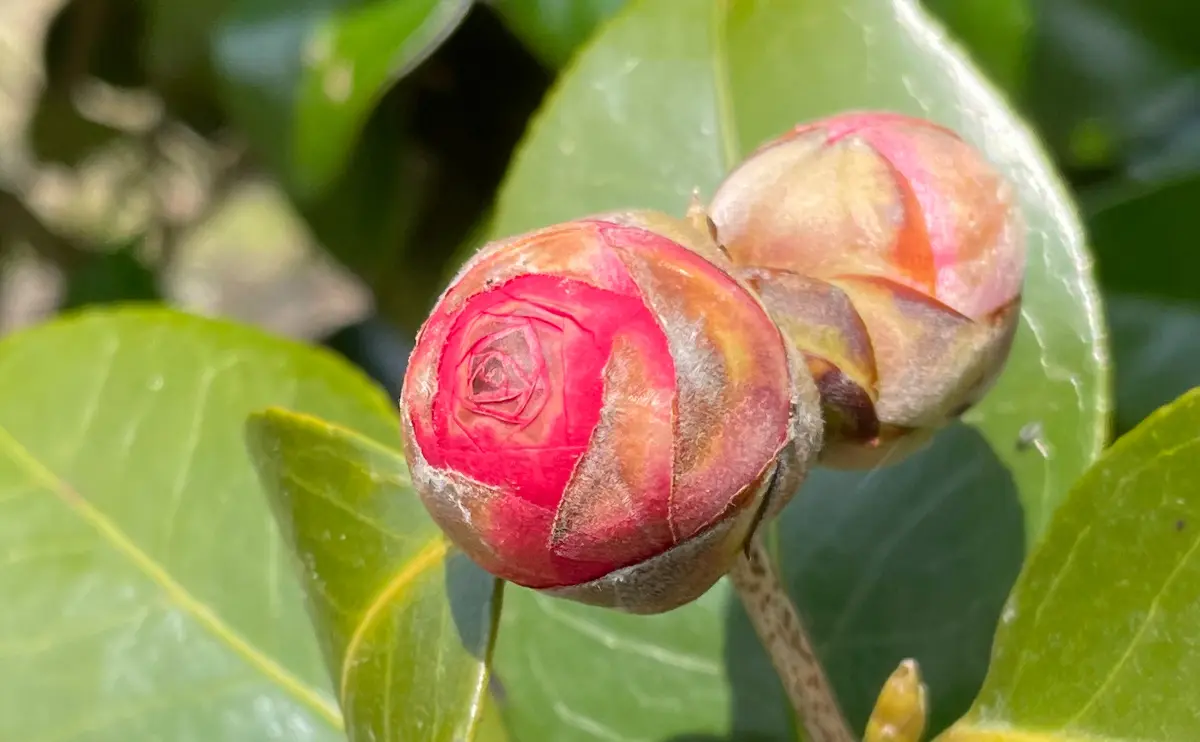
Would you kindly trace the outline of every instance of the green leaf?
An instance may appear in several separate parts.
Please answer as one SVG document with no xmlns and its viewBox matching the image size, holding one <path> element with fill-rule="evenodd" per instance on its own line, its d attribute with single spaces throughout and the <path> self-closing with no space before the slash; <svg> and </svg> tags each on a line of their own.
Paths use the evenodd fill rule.
<svg viewBox="0 0 1200 742">
<path fill-rule="evenodd" d="M 968 716 L 943 738 L 947 742 L 1075 742 L 1079 740 L 1126 740 L 1174 742 L 1198 737 L 1200 725 L 1189 690 L 1200 680 L 1200 649 L 1193 639 L 1200 616 L 1200 562 L 1196 558 L 1200 541 L 1200 436 L 1200 390 L 1194 390 L 1156 413 L 1117 443 L 1079 480 L 1049 528 L 1044 543 L 1027 564 L 1005 608 L 985 688 Z"/>
<path fill-rule="evenodd" d="M 232 3 L 216 29 L 213 47 L 214 62 L 225 83 L 223 93 L 232 115 L 300 196 L 311 197 L 325 190 L 341 172 L 368 117 L 385 91 L 431 52 L 455 28 L 470 6 L 470 0 L 383 0 L 367 3 L 345 0 L 227 0 Z"/>
<path fill-rule="evenodd" d="M 483 701 L 483 708 L 479 723 L 476 728 L 475 739 L 481 742 L 510 742 L 510 737 L 505 726 L 493 693 L 489 693 Z"/>
<path fill-rule="evenodd" d="M 337 709 L 297 580 L 243 444 L 245 415 L 264 406 L 284 405 L 359 429 L 383 441 L 396 437 L 388 400 L 373 384 L 334 356 L 239 326 L 152 308 L 88 311 L 7 337 L 0 347 L 0 565 L 0 667 L 0 740 L 86 739 L 95 742 L 153 739 L 285 739 L 326 742 L 344 739 Z"/>
<path fill-rule="evenodd" d="M 488 664 L 499 606 L 500 582 L 478 568 L 459 552 L 453 552 L 413 490 L 401 453 L 324 421 L 273 409 L 249 419 L 246 438 L 282 529 L 297 556 L 330 669 L 336 684 L 351 740 L 411 740 L 459 742 L 475 739 L 488 690 Z M 380 424 L 399 424 L 396 415 L 380 415 Z"/>
<path fill-rule="evenodd" d="M 516 36 L 546 65 L 552 68 L 562 67 L 602 22 L 613 16 L 628 0 L 494 0 L 489 4 L 502 18 Z"/>
<path fill-rule="evenodd" d="M 996 620 L 1024 556 L 1022 514 L 1013 482 L 978 432 L 960 424 L 943 433 L 930 450 L 890 470 L 886 476 L 817 471 L 782 517 L 775 549 L 783 555 L 784 578 L 808 621 L 844 708 L 856 728 L 862 728 L 885 678 L 903 657 L 916 656 L 933 694 L 932 729 L 942 728 L 960 716 L 974 699 L 986 670 Z M 664 615 L 638 618 L 570 603 L 511 586 L 507 589 L 496 672 L 509 693 L 508 718 L 519 739 L 606 739 L 620 735 L 663 740 L 691 734 L 731 734 L 734 739 L 795 740 L 794 723 L 778 680 L 746 617 L 724 581 L 695 604 Z"/>
<path fill-rule="evenodd" d="M 976 440 L 942 442 L 895 477 L 816 478 L 792 509 L 801 513 L 827 512 L 838 525 L 786 516 L 778 542 L 791 548 L 819 531 L 826 550 L 784 556 L 789 575 L 817 574 L 833 549 L 842 557 L 838 573 L 849 578 L 800 592 L 800 599 L 832 643 L 834 626 L 846 624 L 830 653 L 839 690 L 860 721 L 865 698 L 909 652 L 936 667 L 933 705 L 943 722 L 967 703 L 982 679 L 985 646 L 1022 549 L 1035 545 L 1066 487 L 1095 459 L 1106 438 L 1108 365 L 1098 301 L 1080 226 L 1066 192 L 1023 125 L 911 0 L 849 0 L 837 2 L 641 0 L 632 4 L 592 40 L 560 80 L 522 145 L 498 202 L 492 235 L 506 235 L 608 209 L 642 207 L 682 213 L 694 187 L 707 196 L 744 153 L 796 123 L 848 109 L 885 108 L 926 116 L 951 126 L 984 150 L 1016 183 L 1028 224 L 1030 262 L 1022 324 L 1005 375 L 983 404 L 968 416 Z M 683 733 L 724 735 L 731 730 L 787 739 L 792 727 L 768 665 L 748 659 L 748 639 L 735 607 L 693 605 L 647 622 L 580 608 L 550 609 L 585 621 L 586 628 L 538 611 L 532 596 L 514 590 L 498 647 L 497 672 L 509 692 L 506 713 L 518 738 L 664 738 Z M 596 657 L 596 651 L 612 645 L 635 647 L 650 659 L 629 666 Z M 515 638 L 562 636 L 552 662 Z M 685 686 L 694 702 L 678 703 L 634 690 Z M 655 654 L 665 640 L 707 671 L 680 670 L 674 654 Z M 919 516 L 911 530 L 873 542 L 855 535 L 856 528 L 877 535 Z M 886 605 L 891 623 L 908 629 L 885 636 L 877 607 Z M 979 467 L 1000 477 L 977 497 Z M 575 692 L 567 678 L 578 677 L 606 693 Z M 947 638 L 966 641 L 969 653 L 959 660 Z M 723 654 L 722 641 L 743 648 L 736 656 Z M 1023 505 L 1022 524 L 1015 523 L 1014 496 Z M 999 518 L 1004 527 L 989 531 L 988 517 Z M 928 609 L 910 596 L 915 593 L 934 602 Z M 997 549 L 994 564 L 978 547 Z M 724 604 L 726 592 L 705 599 Z M 949 587 L 971 588 L 956 598 Z M 832 502 L 856 492 L 853 502 Z"/>
<path fill-rule="evenodd" d="M 949 31 L 957 37 L 969 50 L 973 59 L 990 80 L 1007 92 L 1014 99 L 1018 98 L 1025 82 L 1028 44 L 1033 21 L 1029 0 L 924 0 L 924 5 L 944 23 Z"/>
<path fill-rule="evenodd" d="M 1129 431 L 1155 410 L 1200 384 L 1200 306 L 1126 295 L 1109 295 L 1106 302 L 1111 329 L 1116 376 L 1116 432 L 1121 435 Z"/>
<path fill-rule="evenodd" d="M 1023 512 L 1013 477 L 977 429 L 959 424 L 942 431 L 929 449 L 883 472 L 854 473 L 820 470 L 811 475 L 794 504 L 783 512 L 775 530 L 784 581 L 808 623 L 819 655 L 828 669 L 843 709 L 856 730 L 863 730 L 883 683 L 904 657 L 916 658 L 931 693 L 930 732 L 937 732 L 961 716 L 974 700 L 986 672 L 996 623 L 1026 553 Z M 1038 455 L 1031 445 L 1026 455 Z"/>
<path fill-rule="evenodd" d="M 532 742 L 557 740 L 690 739 L 689 734 L 768 733 L 768 739 L 794 739 L 787 713 L 769 697 L 759 707 L 760 714 L 742 714 L 735 720 L 731 708 L 731 690 L 721 650 L 730 592 L 725 579 L 717 587 L 692 604 L 668 613 L 651 616 L 630 616 L 606 609 L 585 606 L 513 586 L 507 587 L 494 671 L 505 693 L 502 708 L 514 739 Z M 767 664 L 764 673 L 749 674 L 736 688 L 752 699 L 778 682 Z"/>
<path fill-rule="evenodd" d="M 1120 292 L 1200 302 L 1200 288 L 1194 278 L 1200 271 L 1200 254 L 1195 249 L 1195 236 L 1200 230 L 1200 214 L 1195 207 L 1200 201 L 1200 176 L 1177 181 L 1133 188 L 1119 188 L 1116 193 L 1097 193 L 1092 203 L 1094 211 L 1089 219 L 1089 229 L 1097 255 L 1099 274 L 1104 288 Z"/>
</svg>

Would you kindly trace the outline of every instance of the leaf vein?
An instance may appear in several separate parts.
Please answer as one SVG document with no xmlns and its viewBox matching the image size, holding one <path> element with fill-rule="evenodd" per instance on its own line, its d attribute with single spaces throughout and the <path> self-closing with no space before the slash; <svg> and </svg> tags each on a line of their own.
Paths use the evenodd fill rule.
<svg viewBox="0 0 1200 742">
<path fill-rule="evenodd" d="M 1156 593 L 1140 625 L 1125 650 L 1100 685 L 1078 712 L 1063 724 L 1064 729 L 1073 727 L 1095 703 L 1114 680 L 1131 657 L 1134 649 L 1140 642 L 1149 626 L 1157 616 L 1162 599 L 1171 585 L 1200 548 L 1200 535 L 1198 535 L 1163 583 L 1162 587 Z"/>
<path fill-rule="evenodd" d="M 135 543 L 106 515 L 55 474 L 4 427 L 0 424 L 0 451 L 8 454 L 14 462 L 24 467 L 33 480 L 58 497 L 117 551 L 160 588 L 171 601 L 258 671 L 337 729 L 343 728 L 341 714 L 335 706 L 273 659 L 259 651 L 229 626 L 223 619 L 195 597 Z"/>
<path fill-rule="evenodd" d="M 442 560 L 447 552 L 448 544 L 440 533 L 429 542 L 406 564 L 395 574 L 376 598 L 367 608 L 347 644 L 342 664 L 339 697 L 345 706 L 348 700 L 349 680 L 355 659 L 370 627 L 375 623 L 383 612 L 416 578 Z"/>
</svg>

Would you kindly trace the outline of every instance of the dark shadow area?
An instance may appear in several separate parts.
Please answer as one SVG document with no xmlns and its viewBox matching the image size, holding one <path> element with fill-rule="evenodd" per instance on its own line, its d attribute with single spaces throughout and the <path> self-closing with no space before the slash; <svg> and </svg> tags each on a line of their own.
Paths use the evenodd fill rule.
<svg viewBox="0 0 1200 742">
<path fill-rule="evenodd" d="M 1200 384 L 1200 307 L 1179 301 L 1113 293 L 1106 298 L 1105 308 L 1110 330 L 1110 339 L 1115 368 L 1115 416 L 1112 434 L 1114 439 L 1130 431 L 1154 411 Z"/>
<path fill-rule="evenodd" d="M 378 316 L 370 316 L 363 320 L 340 328 L 321 341 L 324 346 L 335 351 L 358 366 L 374 380 L 383 386 L 391 398 L 395 399 L 399 396 L 409 357 L 413 349 L 412 339 Z"/>
<path fill-rule="evenodd" d="M 886 679 L 904 657 L 916 657 L 930 690 L 930 738 L 959 717 L 970 706 L 986 674 L 994 633 L 1006 598 L 1020 570 L 1025 550 L 1023 515 L 1014 480 L 980 434 L 961 423 L 939 434 L 930 448 L 894 467 L 863 473 L 817 471 L 777 522 L 785 582 L 804 614 L 852 726 L 860 733 Z M 733 731 L 735 740 L 776 739 L 790 716 L 782 688 L 738 601 L 731 601 L 727 622 L 726 666 L 733 695 Z"/>
<path fill-rule="evenodd" d="M 459 551 L 453 549 L 447 556 L 445 566 L 445 581 L 447 595 L 453 619 L 463 645 L 473 656 L 482 659 L 486 655 L 490 637 L 494 633 L 499 613 L 502 587 L 502 582 L 485 572 Z"/>
</svg>

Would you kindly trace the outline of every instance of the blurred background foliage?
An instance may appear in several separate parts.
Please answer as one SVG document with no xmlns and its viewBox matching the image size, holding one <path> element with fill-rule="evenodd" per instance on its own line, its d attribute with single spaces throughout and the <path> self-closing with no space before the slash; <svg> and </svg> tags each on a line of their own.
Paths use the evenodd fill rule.
<svg viewBox="0 0 1200 742">
<path fill-rule="evenodd" d="M 225 315 L 334 347 L 396 392 L 412 335 L 450 274 L 486 234 L 493 197 L 531 116 L 575 51 L 625 0 L 25 0 L 0 0 L 0 333 L 83 304 L 160 298 L 197 313 Z M 925 0 L 1044 141 L 1081 206 L 1104 285 L 1116 360 L 1118 434 L 1200 380 L 1200 34 L 1200 4 L 1185 0 Z"/>
</svg>

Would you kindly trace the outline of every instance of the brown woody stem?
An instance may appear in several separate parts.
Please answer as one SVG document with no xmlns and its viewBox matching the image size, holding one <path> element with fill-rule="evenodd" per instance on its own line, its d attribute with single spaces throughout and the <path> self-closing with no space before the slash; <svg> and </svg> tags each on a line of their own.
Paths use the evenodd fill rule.
<svg viewBox="0 0 1200 742">
<path fill-rule="evenodd" d="M 855 742 L 855 738 L 838 705 L 834 692 L 822 667 L 796 608 L 778 579 L 770 556 L 759 537 L 754 536 L 731 570 L 730 577 L 748 614 L 782 681 L 787 695 L 804 726 L 810 742 Z"/>
</svg>

